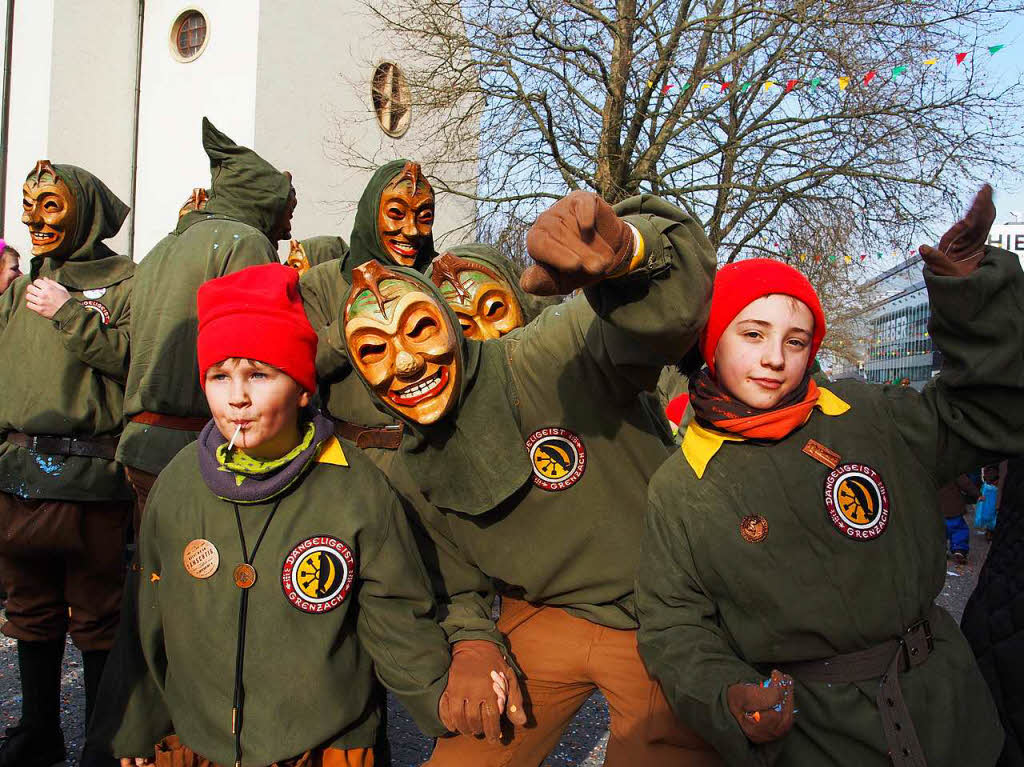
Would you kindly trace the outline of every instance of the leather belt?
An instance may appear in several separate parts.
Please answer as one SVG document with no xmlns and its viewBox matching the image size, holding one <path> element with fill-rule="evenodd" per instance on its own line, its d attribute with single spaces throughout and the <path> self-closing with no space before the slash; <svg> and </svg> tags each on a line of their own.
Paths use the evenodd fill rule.
<svg viewBox="0 0 1024 767">
<path fill-rule="evenodd" d="M 925 662 L 933 650 L 933 639 L 929 619 L 921 619 L 910 626 L 900 638 L 884 642 L 867 649 L 819 660 L 782 664 L 779 668 L 802 682 L 846 683 L 880 679 L 876 700 L 890 757 L 895 767 L 927 767 L 925 757 L 899 682 L 899 673 L 917 667 Z M 937 609 L 933 606 L 930 618 L 934 617 Z"/>
<path fill-rule="evenodd" d="M 335 424 L 335 433 L 339 436 L 354 443 L 360 448 L 378 448 L 396 450 L 400 448 L 405 425 L 400 423 L 386 426 L 374 427 L 361 425 L 338 419 L 332 419 Z"/>
<path fill-rule="evenodd" d="M 3 436 L 7 442 L 33 452 L 51 455 L 88 457 L 114 460 L 119 437 L 67 437 L 44 435 L 30 435 L 18 432 L 8 432 Z"/>
<path fill-rule="evenodd" d="M 143 411 L 135 415 L 131 416 L 128 420 L 132 422 L 147 425 L 152 425 L 182 431 L 200 432 L 211 419 L 207 417 L 188 417 L 168 415 L 147 411 Z"/>
</svg>

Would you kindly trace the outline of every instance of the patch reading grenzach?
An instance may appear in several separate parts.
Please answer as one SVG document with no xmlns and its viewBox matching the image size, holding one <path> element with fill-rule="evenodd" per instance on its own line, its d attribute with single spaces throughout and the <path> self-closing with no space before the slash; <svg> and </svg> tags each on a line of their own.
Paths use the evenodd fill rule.
<svg viewBox="0 0 1024 767">
<path fill-rule="evenodd" d="M 834 526 L 846 536 L 855 540 L 871 540 L 881 535 L 888 526 L 890 510 L 887 489 L 879 474 L 870 467 L 862 464 L 848 463 L 836 467 L 826 478 L 824 487 L 825 503 L 830 518 Z"/>
<path fill-rule="evenodd" d="M 307 538 L 296 545 L 284 560 L 281 579 L 284 594 L 293 607 L 307 613 L 326 613 L 340 606 L 350 592 L 355 572 L 355 560 L 351 550 L 345 543 L 332 536 L 322 535 Z"/>
<path fill-rule="evenodd" d="M 535 485 L 547 491 L 562 491 L 577 483 L 582 477 L 586 468 L 586 450 L 582 441 L 575 433 L 560 427 L 547 427 L 533 432 L 526 442 L 533 470 L 533 481 Z"/>
</svg>

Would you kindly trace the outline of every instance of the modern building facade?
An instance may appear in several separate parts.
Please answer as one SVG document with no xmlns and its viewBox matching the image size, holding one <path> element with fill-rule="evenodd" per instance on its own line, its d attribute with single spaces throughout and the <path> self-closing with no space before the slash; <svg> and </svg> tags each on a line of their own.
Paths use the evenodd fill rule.
<svg viewBox="0 0 1024 767">
<path fill-rule="evenodd" d="M 278 167 L 292 172 L 299 202 L 292 225 L 296 238 L 335 233 L 348 239 L 356 202 L 375 165 L 406 155 L 423 160 L 427 173 L 436 154 L 428 119 L 418 114 L 403 80 L 401 65 L 416 53 L 397 48 L 362 3 L 315 0 L 5 0 L 0 11 L 5 57 L 2 135 L 0 139 L 3 197 L 1 234 L 27 257 L 31 249 L 21 217 L 21 185 L 38 159 L 75 164 L 91 170 L 132 207 L 131 217 L 112 245 L 139 260 L 175 224 L 177 212 L 194 187 L 209 185 L 209 167 L 199 139 L 203 115 L 237 141 L 252 147 Z M 437 234 L 457 229 L 471 233 L 475 203 L 449 194 L 438 199 Z M 332 156 L 331 145 L 341 138 L 363 162 L 345 164 Z M 447 170 L 473 189 L 476 165 Z"/>
<path fill-rule="evenodd" d="M 855 365 L 848 364 L 833 370 L 833 378 L 859 378 L 876 383 L 899 383 L 906 379 L 916 389 L 922 388 L 941 368 L 941 353 L 934 346 L 928 330 L 930 311 L 920 257 L 915 255 L 871 280 L 867 286 L 870 293 L 879 298 L 862 315 L 860 329 L 862 337 L 855 352 L 860 361 Z M 1024 264 L 1024 223 L 1011 223 L 993 226 L 988 244 L 1016 252 Z"/>
</svg>

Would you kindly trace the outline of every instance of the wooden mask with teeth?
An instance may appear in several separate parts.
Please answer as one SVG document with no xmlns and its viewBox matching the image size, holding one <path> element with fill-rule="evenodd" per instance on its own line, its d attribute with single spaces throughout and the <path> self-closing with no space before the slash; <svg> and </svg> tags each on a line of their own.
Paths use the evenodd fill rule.
<svg viewBox="0 0 1024 767">
<path fill-rule="evenodd" d="M 427 284 L 399 271 L 393 271 L 376 261 L 370 261 L 353 270 L 352 285 L 344 311 L 344 334 L 350 360 L 377 398 L 404 419 L 423 425 L 434 424 L 452 409 L 461 390 L 462 362 L 460 331 L 453 322 L 447 309 Z"/>
<path fill-rule="evenodd" d="M 434 218 L 434 191 L 422 173 L 419 164 L 409 161 L 382 191 L 378 208 L 377 225 L 379 237 L 384 250 L 396 264 L 410 267 L 414 265 L 421 249 L 430 240 Z"/>
<path fill-rule="evenodd" d="M 60 260 L 67 258 L 74 251 L 74 242 L 77 226 L 78 203 L 68 184 L 62 179 L 48 160 L 39 160 L 23 186 L 23 209 L 22 222 L 29 228 L 33 256 L 42 256 Z"/>
<path fill-rule="evenodd" d="M 469 339 L 482 341 L 499 338 L 514 329 L 524 324 L 523 312 L 514 289 L 502 275 L 485 263 L 469 258 L 460 258 L 449 251 L 432 261 L 431 279 L 458 317 L 463 334 Z"/>
</svg>

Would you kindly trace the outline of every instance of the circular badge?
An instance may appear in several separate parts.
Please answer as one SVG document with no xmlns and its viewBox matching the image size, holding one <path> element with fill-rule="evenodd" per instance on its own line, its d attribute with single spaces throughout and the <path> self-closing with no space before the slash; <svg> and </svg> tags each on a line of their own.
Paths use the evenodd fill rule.
<svg viewBox="0 0 1024 767">
<path fill-rule="evenodd" d="M 740 533 L 744 540 L 751 543 L 757 543 L 762 541 L 767 537 L 768 531 L 768 523 L 764 516 L 758 515 L 747 515 L 742 518 L 739 525 Z"/>
<path fill-rule="evenodd" d="M 205 579 L 210 577 L 219 569 L 219 552 L 213 543 L 205 539 L 194 539 L 187 544 L 183 553 L 183 561 L 186 572 L 197 579 Z"/>
<path fill-rule="evenodd" d="M 257 579 L 257 574 L 255 569 L 252 565 L 244 563 L 240 563 L 233 569 L 233 577 L 235 585 L 241 589 L 249 589 L 254 585 Z"/>
<path fill-rule="evenodd" d="M 308 613 L 326 613 L 340 606 L 350 591 L 355 572 L 355 561 L 351 549 L 343 542 L 331 536 L 315 536 L 306 539 L 295 546 L 284 560 L 281 583 L 286 597 L 295 608 Z"/>
<path fill-rule="evenodd" d="M 847 537 L 858 540 L 871 540 L 881 535 L 888 526 L 890 509 L 887 489 L 878 473 L 869 466 L 851 463 L 840 465 L 827 476 L 825 483 L 825 503 L 832 523 Z"/>
<path fill-rule="evenodd" d="M 550 427 L 535 431 L 526 441 L 533 470 L 533 481 L 536 486 L 548 491 L 560 491 L 569 488 L 580 480 L 586 470 L 586 450 L 582 440 L 574 433 L 561 427 Z"/>
<path fill-rule="evenodd" d="M 106 306 L 98 301 L 92 300 L 81 301 L 82 306 L 88 309 L 99 313 L 104 324 L 109 324 L 111 317 L 110 313 Z"/>
<path fill-rule="evenodd" d="M 100 298 L 106 294 L 106 288 L 99 288 L 97 289 L 89 289 L 83 291 L 83 296 L 87 299 L 96 299 Z"/>
</svg>

